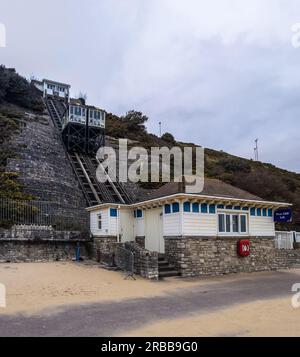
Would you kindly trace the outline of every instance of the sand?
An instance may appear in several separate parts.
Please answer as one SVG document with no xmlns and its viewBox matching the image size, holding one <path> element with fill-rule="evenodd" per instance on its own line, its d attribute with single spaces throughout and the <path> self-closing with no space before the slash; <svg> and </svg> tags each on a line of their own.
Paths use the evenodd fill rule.
<svg viewBox="0 0 300 357">
<path fill-rule="evenodd" d="M 283 336 L 300 337 L 300 309 L 293 308 L 291 304 L 291 298 L 282 298 L 237 305 L 211 313 L 192 315 L 186 318 L 174 319 L 160 321 L 156 323 L 148 325 L 137 330 L 132 330 L 127 333 L 122 333 L 122 336 L 160 336 L 164 337 L 173 336 L 181 337 L 220 336 L 246 336 L 271 337 Z"/>
<path fill-rule="evenodd" d="M 136 276 L 136 280 L 124 279 L 124 274 L 121 272 L 111 271 L 101 268 L 96 264 L 85 264 L 73 262 L 50 262 L 48 263 L 34 263 L 0 264 L 0 282 L 6 286 L 7 305 L 6 309 L 0 308 L 0 314 L 10 314 L 21 312 L 28 314 L 33 314 L 42 310 L 66 305 L 93 302 L 113 301 L 131 298 L 150 297 L 164 294 L 164 293 L 182 286 L 189 286 L 200 283 L 193 281 L 189 282 L 173 279 L 164 282 L 150 281 Z"/>
</svg>

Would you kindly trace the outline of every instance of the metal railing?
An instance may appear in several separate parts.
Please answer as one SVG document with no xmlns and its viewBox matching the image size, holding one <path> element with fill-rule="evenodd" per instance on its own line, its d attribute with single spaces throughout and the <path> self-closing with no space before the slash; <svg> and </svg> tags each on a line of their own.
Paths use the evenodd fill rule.
<svg viewBox="0 0 300 357">
<path fill-rule="evenodd" d="M 22 225 L 52 227 L 56 230 L 60 231 L 64 230 L 73 231 L 89 231 L 89 221 L 87 212 L 83 209 L 79 209 L 56 202 L 34 201 L 36 200 L 27 201 L 13 200 L 4 198 L 0 198 L 0 227 L 4 228 L 8 228 L 14 225 Z"/>
<path fill-rule="evenodd" d="M 130 278 L 134 279 L 135 281 L 134 272 L 134 253 L 129 250 L 125 249 L 124 247 L 118 246 L 117 245 L 115 252 L 114 260 L 117 267 L 122 270 L 126 273 L 125 279 Z"/>
</svg>

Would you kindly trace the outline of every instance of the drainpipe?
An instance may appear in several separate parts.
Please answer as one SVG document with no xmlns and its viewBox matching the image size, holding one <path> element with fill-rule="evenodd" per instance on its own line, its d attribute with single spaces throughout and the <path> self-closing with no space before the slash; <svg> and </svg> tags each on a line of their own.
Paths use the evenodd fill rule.
<svg viewBox="0 0 300 357">
<path fill-rule="evenodd" d="M 117 242 L 119 243 L 121 242 L 120 235 L 119 225 L 121 221 L 120 216 L 120 205 L 118 206 L 117 217 Z"/>
</svg>

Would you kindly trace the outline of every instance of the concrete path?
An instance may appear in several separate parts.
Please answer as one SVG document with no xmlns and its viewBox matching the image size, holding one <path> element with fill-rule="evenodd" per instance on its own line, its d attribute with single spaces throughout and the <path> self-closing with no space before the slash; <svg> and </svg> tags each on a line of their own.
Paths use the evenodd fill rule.
<svg viewBox="0 0 300 357">
<path fill-rule="evenodd" d="M 291 296 L 291 288 L 294 283 L 300 282 L 300 275 L 292 272 L 259 273 L 245 276 L 238 275 L 234 276 L 231 281 L 220 281 L 220 277 L 215 283 L 176 290 L 171 293 L 155 297 L 123 300 L 119 302 L 83 304 L 58 309 L 31 316 L 19 315 L 0 315 L 0 336 L 110 336 L 141 327 L 150 322 L 156 322 L 162 319 L 166 319 L 186 317 L 195 313 L 199 314 L 211 312 L 238 304 L 250 302 L 257 300 L 268 299 L 287 296 Z"/>
</svg>

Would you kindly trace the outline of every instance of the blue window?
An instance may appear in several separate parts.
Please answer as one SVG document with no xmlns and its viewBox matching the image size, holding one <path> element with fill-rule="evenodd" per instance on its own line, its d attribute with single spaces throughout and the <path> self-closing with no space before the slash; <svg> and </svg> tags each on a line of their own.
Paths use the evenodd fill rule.
<svg viewBox="0 0 300 357">
<path fill-rule="evenodd" d="M 267 215 L 267 210 L 265 207 L 263 210 L 263 216 L 266 217 Z"/>
<path fill-rule="evenodd" d="M 271 217 L 273 216 L 273 210 L 272 209 L 268 209 L 268 216 Z"/>
<path fill-rule="evenodd" d="M 201 213 L 207 213 L 208 211 L 208 205 L 206 203 L 202 203 L 204 204 L 201 204 Z"/>
<path fill-rule="evenodd" d="M 174 202 L 172 205 L 172 212 L 174 213 L 178 213 L 180 209 L 179 208 L 179 203 L 178 202 Z"/>
<path fill-rule="evenodd" d="M 227 204 L 226 209 L 233 209 L 233 206 L 232 205 L 228 205 Z"/>
<path fill-rule="evenodd" d="M 219 209 L 224 209 L 224 205 L 222 204 L 220 204 L 216 207 Z"/>
<path fill-rule="evenodd" d="M 245 211 L 249 211 L 249 207 L 243 207 L 242 210 Z"/>
<path fill-rule="evenodd" d="M 166 204 L 164 207 L 165 211 L 165 214 L 170 214 L 171 212 L 171 208 L 170 204 Z"/>
<path fill-rule="evenodd" d="M 211 214 L 215 214 L 216 212 L 216 206 L 214 204 L 210 204 L 212 205 L 209 205 L 209 213 Z"/>
<path fill-rule="evenodd" d="M 184 210 L 184 212 L 190 212 L 191 210 L 191 206 L 190 202 L 184 202 L 183 206 Z"/>
<path fill-rule="evenodd" d="M 253 206 L 250 210 L 250 214 L 251 216 L 255 216 L 256 214 L 256 210 Z"/>
<path fill-rule="evenodd" d="M 143 214 L 142 210 L 141 209 L 137 209 L 136 212 L 136 218 L 142 218 Z"/>
<path fill-rule="evenodd" d="M 241 210 L 241 207 L 239 206 L 235 206 L 234 209 L 237 210 Z"/>
<path fill-rule="evenodd" d="M 73 106 L 70 106 L 70 113 L 73 114 Z"/>
<path fill-rule="evenodd" d="M 115 209 L 111 208 L 110 211 L 110 216 L 113 217 L 117 217 L 117 209 Z"/>
<path fill-rule="evenodd" d="M 193 203 L 192 206 L 192 211 L 195 213 L 199 213 L 199 203 Z"/>
<path fill-rule="evenodd" d="M 261 216 L 262 215 L 262 211 L 261 208 L 257 208 L 257 216 Z"/>
</svg>

